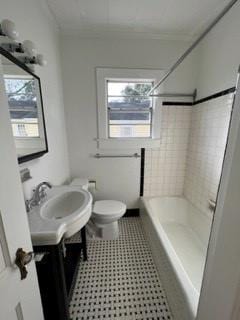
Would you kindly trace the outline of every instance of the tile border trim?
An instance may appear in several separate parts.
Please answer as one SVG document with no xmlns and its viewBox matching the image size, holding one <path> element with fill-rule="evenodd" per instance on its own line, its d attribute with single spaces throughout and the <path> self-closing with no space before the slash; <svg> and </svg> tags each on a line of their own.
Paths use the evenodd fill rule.
<svg viewBox="0 0 240 320">
<path fill-rule="evenodd" d="M 138 208 L 129 208 L 131 209 L 127 209 L 126 212 L 123 217 L 125 218 L 130 217 L 138 217 L 140 214 L 140 209 Z"/>
<path fill-rule="evenodd" d="M 228 94 L 233 93 L 236 91 L 236 87 L 233 87 L 229 88 L 208 96 L 204 98 L 198 100 L 194 102 L 173 101 L 165 101 L 161 104 L 164 106 L 192 106 L 197 105 L 204 102 L 220 97 Z"/>
<path fill-rule="evenodd" d="M 140 197 L 143 196 L 144 192 L 144 175 L 145 159 L 145 148 L 141 148 L 141 157 L 140 172 Z"/>
</svg>

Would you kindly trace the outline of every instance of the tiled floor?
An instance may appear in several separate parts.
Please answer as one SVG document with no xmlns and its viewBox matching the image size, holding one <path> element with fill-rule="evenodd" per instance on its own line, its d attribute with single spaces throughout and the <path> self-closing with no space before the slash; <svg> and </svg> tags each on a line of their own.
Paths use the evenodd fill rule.
<svg viewBox="0 0 240 320">
<path fill-rule="evenodd" d="M 96 240 L 90 240 L 88 243 L 88 261 L 81 263 L 72 298 L 70 305 L 70 314 L 72 320 L 91 320 L 100 319 L 111 320 L 109 319 L 130 320 L 138 319 L 147 320 L 154 319 L 165 320 L 172 320 L 165 294 L 158 276 L 156 268 L 153 261 L 150 249 L 144 235 L 140 218 L 123 218 L 120 222 L 120 234 L 119 239 L 110 241 Z"/>
</svg>

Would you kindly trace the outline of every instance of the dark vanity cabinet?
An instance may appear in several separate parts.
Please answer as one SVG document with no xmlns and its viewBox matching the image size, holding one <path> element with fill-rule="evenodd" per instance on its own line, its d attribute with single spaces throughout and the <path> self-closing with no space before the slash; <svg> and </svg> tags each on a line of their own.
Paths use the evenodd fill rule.
<svg viewBox="0 0 240 320">
<path fill-rule="evenodd" d="M 56 245 L 34 246 L 34 253 L 43 253 L 44 255 L 41 261 L 36 262 L 37 271 L 41 297 L 42 301 L 44 316 L 45 320 L 50 320 L 54 319 L 63 320 L 69 320 L 69 304 L 72 294 L 76 277 L 81 261 L 87 260 L 86 232 L 84 227 L 81 231 L 81 242 L 77 241 L 62 241 Z"/>
</svg>

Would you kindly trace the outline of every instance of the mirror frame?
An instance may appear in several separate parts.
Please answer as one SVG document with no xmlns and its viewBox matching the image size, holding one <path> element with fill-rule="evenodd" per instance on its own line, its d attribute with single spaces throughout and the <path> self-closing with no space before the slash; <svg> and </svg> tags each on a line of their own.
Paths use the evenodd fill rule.
<svg viewBox="0 0 240 320">
<path fill-rule="evenodd" d="M 35 159 L 41 157 L 49 151 L 48 147 L 48 143 L 47 136 L 45 120 L 43 102 L 42 95 L 41 82 L 40 77 L 39 77 L 35 74 L 23 63 L 10 53 L 4 49 L 3 49 L 0 44 L 0 54 L 2 55 L 22 69 L 31 75 L 38 80 L 39 84 L 39 92 L 40 96 L 41 108 L 43 124 L 44 138 L 46 147 L 45 150 L 44 150 L 19 157 L 17 159 L 19 164 Z"/>
</svg>

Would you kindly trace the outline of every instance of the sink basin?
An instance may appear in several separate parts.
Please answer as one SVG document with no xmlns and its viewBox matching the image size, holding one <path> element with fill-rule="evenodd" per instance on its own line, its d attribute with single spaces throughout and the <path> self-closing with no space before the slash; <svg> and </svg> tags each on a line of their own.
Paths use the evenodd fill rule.
<svg viewBox="0 0 240 320">
<path fill-rule="evenodd" d="M 34 245 L 55 245 L 59 243 L 61 239 L 70 237 L 86 225 L 91 215 L 92 209 L 92 197 L 89 192 L 78 187 L 70 186 L 61 186 L 59 187 L 53 187 L 48 193 L 43 203 L 31 210 L 28 216 L 32 241 Z"/>
<path fill-rule="evenodd" d="M 86 201 L 86 197 L 84 193 L 77 191 L 67 191 L 49 199 L 42 207 L 40 210 L 40 213 L 43 218 L 50 219 L 63 219 L 73 214 L 76 210 L 80 210 L 84 206 Z"/>
</svg>

